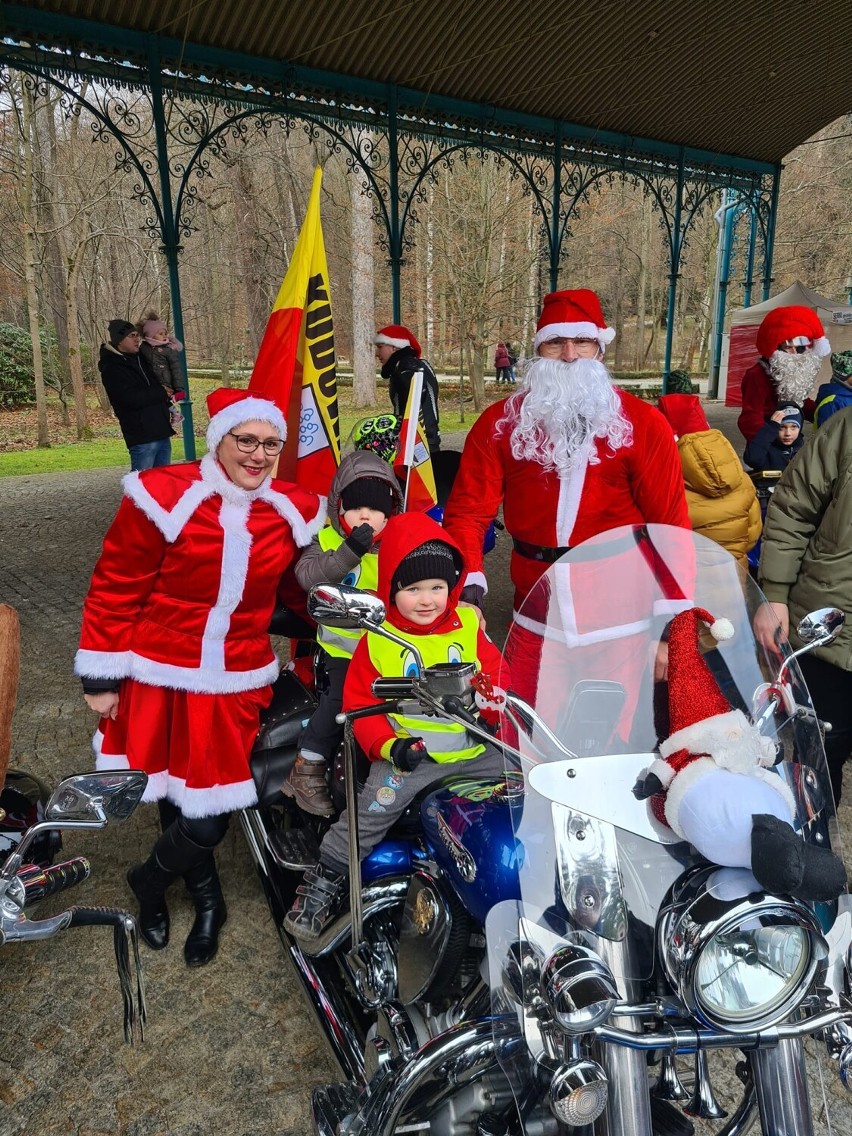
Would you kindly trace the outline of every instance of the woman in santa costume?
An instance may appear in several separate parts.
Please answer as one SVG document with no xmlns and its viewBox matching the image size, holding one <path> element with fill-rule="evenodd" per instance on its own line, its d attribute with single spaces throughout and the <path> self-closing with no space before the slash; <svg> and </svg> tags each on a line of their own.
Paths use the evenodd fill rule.
<svg viewBox="0 0 852 1136">
<path fill-rule="evenodd" d="M 137 768 L 149 774 L 144 800 L 158 802 L 162 832 L 147 861 L 129 870 L 128 881 L 140 904 L 140 933 L 152 950 L 165 948 L 170 933 L 165 889 L 183 875 L 197 915 L 184 949 L 187 965 L 201 966 L 214 957 L 226 912 L 212 851 L 225 835 L 230 811 L 257 803 L 248 763 L 262 708 L 268 704 L 279 667 L 266 631 L 288 568 L 324 522 L 324 503 L 314 493 L 269 478 L 287 435 L 283 415 L 273 403 L 242 390 L 220 389 L 208 396 L 207 455 L 199 462 L 163 467 L 124 477 L 124 499 L 106 536 L 84 605 L 81 639 L 75 662 L 88 705 L 102 716 L 96 743 L 98 769 Z"/>
</svg>

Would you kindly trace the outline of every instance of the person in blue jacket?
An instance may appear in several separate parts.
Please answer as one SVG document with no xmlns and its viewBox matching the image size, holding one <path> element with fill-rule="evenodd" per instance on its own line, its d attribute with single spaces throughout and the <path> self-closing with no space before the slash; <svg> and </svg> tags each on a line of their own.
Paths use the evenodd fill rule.
<svg viewBox="0 0 852 1136">
<path fill-rule="evenodd" d="M 817 393 L 814 420 L 817 429 L 821 426 L 835 413 L 852 405 L 852 350 L 831 353 L 830 362 L 832 370 L 831 382 L 820 385 Z"/>
<path fill-rule="evenodd" d="M 781 404 L 764 425 L 746 446 L 743 456 L 744 463 L 753 470 L 784 470 L 789 463 L 805 442 L 802 433 L 803 423 L 803 415 L 801 410 L 795 403 L 790 402 Z"/>
</svg>

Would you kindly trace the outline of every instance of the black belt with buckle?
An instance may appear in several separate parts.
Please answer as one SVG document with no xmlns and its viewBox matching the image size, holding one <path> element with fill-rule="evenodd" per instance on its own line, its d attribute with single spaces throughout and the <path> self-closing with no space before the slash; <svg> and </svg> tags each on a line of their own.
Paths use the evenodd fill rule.
<svg viewBox="0 0 852 1136">
<path fill-rule="evenodd" d="M 513 538 L 513 547 L 518 554 L 528 559 L 546 563 L 554 563 L 560 559 L 569 551 L 569 547 L 546 547 L 526 543 Z"/>
</svg>

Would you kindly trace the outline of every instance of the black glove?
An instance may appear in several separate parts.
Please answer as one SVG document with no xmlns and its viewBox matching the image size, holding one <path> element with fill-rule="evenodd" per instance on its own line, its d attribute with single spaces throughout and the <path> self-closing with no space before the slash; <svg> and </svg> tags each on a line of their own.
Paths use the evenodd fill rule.
<svg viewBox="0 0 852 1136">
<path fill-rule="evenodd" d="M 483 586 L 476 584 L 465 585 L 460 594 L 460 598 L 463 602 L 474 605 L 481 610 L 484 599 L 485 592 Z"/>
<path fill-rule="evenodd" d="M 371 526 L 368 522 L 364 522 L 353 529 L 349 535 L 345 539 L 344 544 L 353 552 L 360 557 L 367 553 L 372 546 L 374 539 L 374 532 Z"/>
<path fill-rule="evenodd" d="M 655 773 L 646 772 L 643 778 L 641 775 L 637 780 L 632 790 L 633 795 L 638 800 L 645 800 L 663 791 L 663 786 L 661 781 Z"/>
<path fill-rule="evenodd" d="M 421 737 L 410 737 L 408 738 L 399 738 L 392 744 L 390 752 L 391 760 L 395 767 L 404 772 L 412 772 L 425 760 L 433 760 L 427 750 Z"/>
</svg>

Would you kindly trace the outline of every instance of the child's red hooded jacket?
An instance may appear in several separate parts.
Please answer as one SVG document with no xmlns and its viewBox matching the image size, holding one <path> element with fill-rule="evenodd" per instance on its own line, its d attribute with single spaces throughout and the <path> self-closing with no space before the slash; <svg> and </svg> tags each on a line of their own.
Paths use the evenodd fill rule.
<svg viewBox="0 0 852 1136">
<path fill-rule="evenodd" d="M 447 635 L 463 627 L 457 608 L 465 572 L 462 555 L 457 545 L 434 520 L 422 513 L 406 513 L 390 518 L 383 532 L 378 558 L 378 594 L 386 606 L 386 622 L 405 638 L 419 639 L 437 635 Z M 417 547 L 431 540 L 439 540 L 450 546 L 458 555 L 459 577 L 450 594 L 446 610 L 433 624 L 425 627 L 405 621 L 391 598 L 392 580 L 401 561 Z M 343 710 L 348 710 L 381 704 L 371 691 L 372 682 L 382 675 L 371 657 L 369 640 L 381 638 L 368 632 L 358 644 L 349 667 L 344 687 Z M 388 759 L 391 744 L 401 735 L 398 725 L 388 717 L 378 715 L 356 721 L 354 727 L 356 739 L 371 760 Z M 482 671 L 494 685 L 506 689 L 508 685 L 508 672 L 499 650 L 480 628 L 476 636 L 476 655 Z M 389 670 L 384 677 L 405 674 L 404 649 L 387 643 L 400 658 L 393 675 Z M 468 657 L 460 657 L 454 661 L 476 661 Z"/>
</svg>

